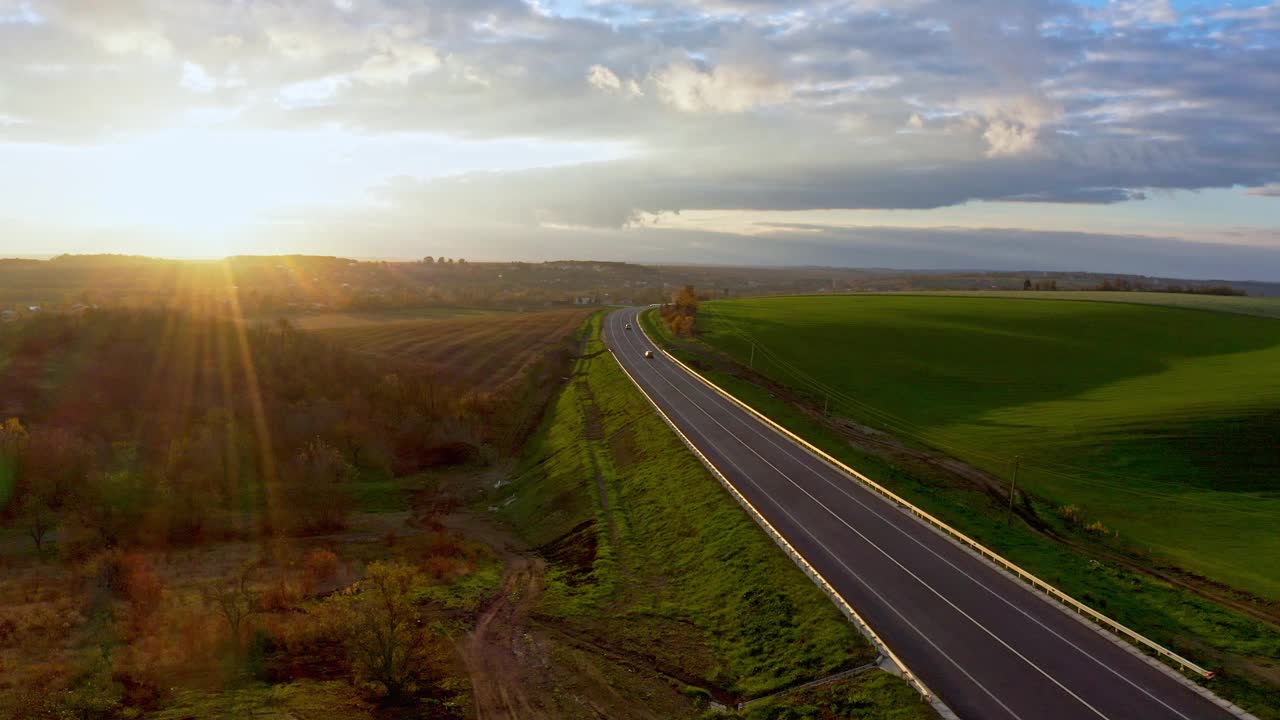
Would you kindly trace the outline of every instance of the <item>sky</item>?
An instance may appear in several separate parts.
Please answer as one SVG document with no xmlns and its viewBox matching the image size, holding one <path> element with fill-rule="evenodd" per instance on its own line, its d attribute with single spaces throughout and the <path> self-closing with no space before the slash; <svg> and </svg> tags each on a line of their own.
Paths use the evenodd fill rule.
<svg viewBox="0 0 1280 720">
<path fill-rule="evenodd" d="M 0 255 L 112 252 L 184 257 L 297 252 L 387 259 L 440 255 L 478 260 L 584 258 L 646 262 L 1091 271 L 1280 282 L 1280 0 L 629 0 L 0 0 Z"/>
</svg>

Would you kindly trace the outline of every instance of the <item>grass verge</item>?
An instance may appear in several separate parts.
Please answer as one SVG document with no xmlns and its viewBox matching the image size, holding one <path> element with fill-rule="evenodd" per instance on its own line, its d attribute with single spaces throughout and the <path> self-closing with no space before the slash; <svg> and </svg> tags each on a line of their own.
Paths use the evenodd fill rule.
<svg viewBox="0 0 1280 720">
<path fill-rule="evenodd" d="M 1198 663 L 1221 670 L 1211 689 L 1266 720 L 1280 719 L 1280 630 L 1189 591 L 1107 560 L 1115 550 L 1063 522 L 1052 529 L 1075 544 L 1071 548 L 1022 522 L 1005 523 L 1006 505 L 982 490 L 945 484 L 927 466 L 898 464 L 853 447 L 812 408 L 805 410 L 779 395 L 725 355 L 699 341 L 673 337 L 651 311 L 640 315 L 641 326 L 652 338 L 726 391 L 810 442 L 1081 601 Z M 1031 498 L 1034 512 L 1052 522 L 1057 517 L 1056 508 Z"/>
<path fill-rule="evenodd" d="M 868 662 L 876 653 L 825 597 L 773 544 L 660 419 L 599 340 L 600 315 L 593 317 L 581 360 L 528 449 L 512 483 L 503 488 L 502 511 L 549 560 L 546 593 L 537 612 L 599 638 L 623 652 L 644 656 L 671 678 L 707 690 L 716 700 L 733 702 L 762 696 L 795 684 Z M 927 707 L 900 679 L 890 677 L 880 682 L 894 692 L 869 691 L 869 701 L 886 711 L 899 707 L 904 689 L 911 697 L 908 717 L 932 717 Z"/>
</svg>

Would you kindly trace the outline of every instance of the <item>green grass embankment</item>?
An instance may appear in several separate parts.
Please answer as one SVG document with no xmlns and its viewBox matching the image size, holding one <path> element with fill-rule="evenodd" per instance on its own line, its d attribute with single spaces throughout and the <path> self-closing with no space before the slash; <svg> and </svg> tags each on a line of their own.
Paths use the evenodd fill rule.
<svg viewBox="0 0 1280 720">
<path fill-rule="evenodd" d="M 1128 544 L 1134 536 L 1126 525 L 1119 538 L 1091 533 L 1060 518 L 1061 498 L 1039 494 L 1058 491 L 1058 486 L 1035 484 L 1032 510 L 1078 547 L 1067 547 L 1019 521 L 1006 525 L 1006 505 L 979 488 L 952 485 L 923 465 L 898 462 L 853 447 L 820 415 L 825 399 L 779 371 L 777 383 L 793 389 L 809 410 L 802 410 L 771 385 L 770 357 L 757 348 L 753 366 L 765 377 L 746 371 L 751 343 L 729 329 L 720 312 L 738 302 L 705 304 L 699 316 L 700 336 L 695 340 L 673 338 L 649 312 L 640 321 L 651 336 L 726 390 L 806 439 L 1077 598 L 1203 664 L 1227 669 L 1213 687 L 1264 718 L 1280 718 L 1280 693 L 1265 680 L 1280 663 L 1280 632 L 1273 626 L 1106 558 L 1127 556 L 1139 564 L 1155 564 L 1145 550 Z M 1036 363 L 1021 378 L 1001 370 L 1028 357 L 998 344 L 1055 343 L 1061 349 L 1097 336 L 1098 315 L 1090 312 L 1066 337 L 1052 338 L 1043 320 L 1029 323 L 1020 334 L 1007 327 L 994 332 L 979 315 L 946 332 L 919 331 L 928 339 L 911 339 L 912 328 L 888 314 L 867 323 L 876 329 L 805 328 L 805 316 L 794 308 L 800 298 L 740 301 L 745 307 L 778 302 L 791 306 L 753 324 L 751 336 L 773 338 L 775 345 L 806 356 L 809 375 L 822 373 L 827 385 L 870 387 L 869 391 L 844 391 L 903 413 L 914 405 L 938 419 L 935 427 L 954 428 L 967 416 L 988 417 L 1000 407 L 983 407 L 991 398 L 971 397 L 988 391 L 1011 398 L 1021 386 L 1045 403 L 1071 378 L 1081 386 L 1075 394 L 1091 392 L 1081 374 L 1105 364 L 1106 347 L 1096 349 L 1100 356 L 1080 369 L 1081 357 L 1065 355 L 1048 364 Z M 1270 352 L 1264 341 L 1237 330 L 1235 353 L 1216 359 L 1244 361 L 1246 368 L 1182 392 L 1178 383 L 1164 385 L 1162 396 L 1143 403 L 1089 399 L 1076 407 L 1133 416 L 1170 406 L 1168 394 L 1219 399 L 1234 394 L 1236 401 L 1265 395 L 1255 382 L 1255 393 L 1242 393 L 1239 380 L 1269 381 L 1252 354 Z M 1186 536 L 1200 526 L 1226 547 L 1240 540 L 1256 541 L 1254 557 L 1242 546 L 1232 560 L 1246 567 L 1265 567 L 1277 558 L 1260 554 L 1275 538 L 1274 523 L 1261 523 L 1218 510 L 1146 519 L 1151 526 L 1179 521 Z M 1102 516 L 1115 503 L 1123 503 L 1134 518 L 1179 504 L 1137 502 L 1115 489 L 1078 502 L 1091 520 Z M 1193 316 L 1203 323 L 1272 323 L 1251 318 L 1124 305 L 1017 302 L 1031 312 L 1043 305 L 1114 308 L 1123 314 L 1151 312 Z M 1220 336 L 1185 342 L 1181 370 L 1206 377 L 1198 363 L 1215 363 L 1208 350 L 1224 347 Z M 1168 330 L 1129 321 L 1127 338 L 1116 350 L 1154 352 L 1152 335 Z M 854 418 L 897 435 L 912 447 L 926 447 L 930 436 L 911 433 L 926 423 L 905 427 L 883 424 L 866 415 Z M 976 421 L 974 433 L 1015 435 L 1024 425 Z M 1214 489 L 1166 484 L 1161 493 L 1213 494 Z M 904 297 L 866 298 L 813 298 L 843 301 L 876 300 L 891 304 L 924 300 Z M 932 303 L 1001 303 L 1006 301 L 933 298 Z M 981 383 L 963 375 L 970 366 L 990 375 Z M 1042 428 L 1027 435 L 1029 445 L 1051 433 Z M 849 405 L 836 404 L 833 412 L 852 416 Z M 1034 483 L 1024 467 L 1018 485 Z M 1168 468 L 1180 461 L 1171 454 L 1161 459 Z M 1077 449 L 1072 463 L 1089 457 Z M 948 378 L 960 380 L 957 387 L 947 387 Z M 1015 445 L 996 445 L 1011 454 Z M 1233 508 L 1249 507 L 1239 498 Z"/>
<path fill-rule="evenodd" d="M 1052 291 L 980 290 L 940 290 L 936 291 L 908 291 L 893 293 L 858 293 L 863 296 L 881 294 L 900 296 L 915 295 L 927 297 L 952 296 L 973 298 L 980 297 L 1008 299 L 1094 301 L 1164 306 L 1276 318 L 1280 318 L 1280 297 L 1227 296 L 1187 293 L 1097 291 L 1086 290 Z"/>
<path fill-rule="evenodd" d="M 746 699 L 867 662 L 875 652 L 810 580 L 778 549 L 662 421 L 599 340 L 600 316 L 594 317 L 582 359 L 530 445 L 513 483 L 505 488 L 504 513 L 550 560 L 546 592 L 539 612 L 587 632 L 611 647 L 652 657 L 657 666 L 695 686 L 717 688 Z M 918 712 L 903 717 L 929 717 L 922 702 Z"/>
<path fill-rule="evenodd" d="M 1008 480 L 1016 457 L 1020 459 L 1019 484 L 1060 506 L 1075 506 L 1081 520 L 1190 571 L 1270 599 L 1280 599 L 1280 535 L 1267 526 L 1280 521 L 1280 334 L 1280 322 L 1242 316 L 1130 304 L 945 297 L 876 296 L 872 297 L 794 298 L 708 303 L 700 316 L 700 339 L 745 364 L 755 351 L 755 371 L 832 407 L 831 412 L 926 447 L 934 448 Z"/>
</svg>

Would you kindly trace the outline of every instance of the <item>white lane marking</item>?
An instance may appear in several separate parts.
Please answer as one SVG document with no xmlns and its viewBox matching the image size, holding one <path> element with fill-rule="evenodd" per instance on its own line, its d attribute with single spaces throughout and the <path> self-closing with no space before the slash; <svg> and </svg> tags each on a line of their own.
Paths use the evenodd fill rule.
<svg viewBox="0 0 1280 720">
<path fill-rule="evenodd" d="M 949 599 L 926 581 L 903 564 L 797 483 L 792 478 L 761 455 L 744 440 L 726 427 L 672 382 L 659 368 L 657 374 L 679 394 L 753 454 L 839 522 L 848 528 L 949 606 L 1035 670 L 1099 717 L 1110 720 L 1110 718 L 1055 678 Z"/>
<path fill-rule="evenodd" d="M 1023 719 L 940 647 L 925 633 L 900 611 L 884 596 L 846 564 L 840 557 L 810 531 L 791 513 L 776 501 L 714 442 L 706 435 L 655 385 L 651 384 L 650 390 L 662 398 L 668 406 L 667 411 L 679 417 L 689 426 L 686 435 L 697 434 L 704 444 L 712 449 L 740 475 L 750 483 L 780 511 L 788 518 L 832 559 L 842 567 L 848 575 L 879 600 L 884 607 L 896 615 L 940 655 L 1011 716 L 1019 720 Z M 685 396 L 692 406 L 698 406 Z M 628 339 L 627 344 L 634 346 Z"/>
<path fill-rule="evenodd" d="M 781 439 L 776 433 L 762 432 L 760 423 L 753 421 L 740 410 L 713 393 L 704 385 L 689 377 L 687 372 L 681 372 L 688 384 L 701 390 L 706 397 L 721 403 L 723 407 L 738 411 L 730 414 L 742 425 L 775 447 L 831 487 L 864 508 L 894 530 L 925 550 L 990 594 L 1077 651 L 1083 656 L 1106 670 L 1184 720 L 1193 719 L 1096 657 L 987 585 L 904 529 L 897 523 L 882 514 L 880 510 L 851 493 L 844 483 L 835 483 L 804 460 L 815 459 L 807 454 L 803 457 L 792 454 L 792 449 L 803 452 L 798 446 L 785 440 L 780 445 L 774 438 Z M 1046 602 L 1038 597 L 1032 598 L 1038 602 Z"/>
</svg>

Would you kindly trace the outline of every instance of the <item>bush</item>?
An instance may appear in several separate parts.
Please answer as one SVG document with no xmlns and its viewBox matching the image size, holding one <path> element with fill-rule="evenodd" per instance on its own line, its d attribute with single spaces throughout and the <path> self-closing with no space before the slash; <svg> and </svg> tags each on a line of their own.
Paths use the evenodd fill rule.
<svg viewBox="0 0 1280 720">
<path fill-rule="evenodd" d="M 128 604 L 131 623 L 140 624 L 152 616 L 162 602 L 164 590 L 163 582 L 142 554 L 127 554 L 121 560 L 122 586 L 123 596 Z"/>
<path fill-rule="evenodd" d="M 279 484 L 279 499 L 280 509 L 290 525 L 287 529 L 296 533 L 330 532 L 346 527 L 348 514 L 353 504 L 348 485 L 355 480 L 356 470 L 337 449 L 316 437 L 299 453 Z"/>
<path fill-rule="evenodd" d="M 335 577 L 339 569 L 339 561 L 337 556 L 331 551 L 321 548 L 315 548 L 308 553 L 304 561 L 304 586 L 307 592 L 313 592 L 318 588 Z"/>
<path fill-rule="evenodd" d="M 425 629 L 421 613 L 412 600 L 414 587 L 423 581 L 415 566 L 399 562 L 376 562 L 369 566 L 367 577 L 351 589 L 331 599 L 329 603 L 335 611 L 357 682 L 378 687 L 388 699 L 397 699 L 416 692 L 423 678 L 431 676 L 432 656 L 440 650 L 440 641 Z"/>
<path fill-rule="evenodd" d="M 285 578 L 277 578 L 262 591 L 259 600 L 261 609 L 266 612 L 289 611 L 295 609 L 301 601 L 304 593 L 299 583 L 291 579 Z"/>
</svg>

